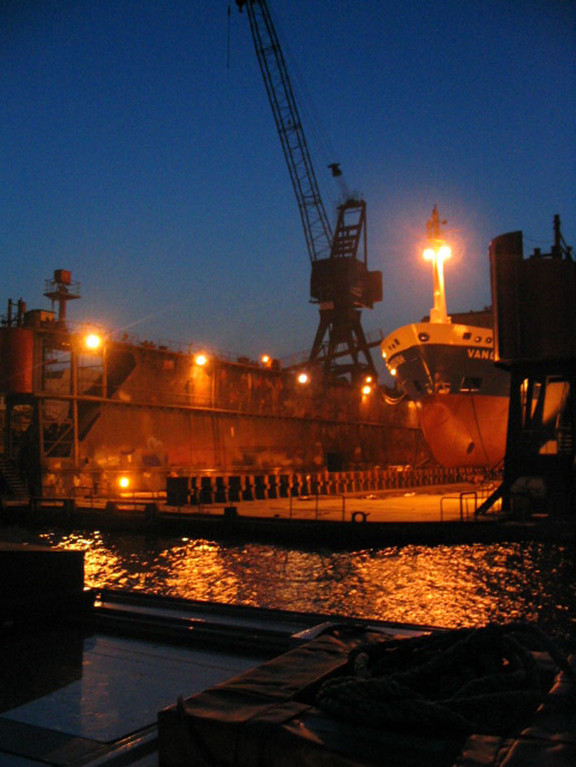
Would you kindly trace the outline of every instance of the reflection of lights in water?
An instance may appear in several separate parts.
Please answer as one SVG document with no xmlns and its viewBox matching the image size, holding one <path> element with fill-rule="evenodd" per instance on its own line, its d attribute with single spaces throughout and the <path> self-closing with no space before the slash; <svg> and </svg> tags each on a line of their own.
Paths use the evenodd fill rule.
<svg viewBox="0 0 576 767">
<path fill-rule="evenodd" d="M 91 533 L 71 533 L 58 538 L 58 534 L 53 532 L 43 536 L 50 545 L 63 549 L 84 550 L 84 563 L 85 585 L 89 587 L 95 587 L 106 586 L 112 588 L 136 588 L 127 576 L 126 569 L 121 557 L 103 541 L 102 534 L 98 531 Z"/>
<path fill-rule="evenodd" d="M 570 615 L 576 613 L 576 558 L 572 550 L 543 544 L 521 544 L 393 547 L 352 552 L 313 552 L 257 544 L 225 545 L 211 541 L 188 539 L 153 539 L 144 536 L 92 533 L 62 535 L 53 531 L 40 536 L 42 542 L 63 548 L 82 548 L 85 552 L 86 586 L 132 589 L 178 597 L 292 610 L 343 613 L 360 617 L 454 627 L 520 619 L 537 620 L 543 626 L 571 626 Z M 29 543 L 37 542 L 27 533 Z"/>
</svg>

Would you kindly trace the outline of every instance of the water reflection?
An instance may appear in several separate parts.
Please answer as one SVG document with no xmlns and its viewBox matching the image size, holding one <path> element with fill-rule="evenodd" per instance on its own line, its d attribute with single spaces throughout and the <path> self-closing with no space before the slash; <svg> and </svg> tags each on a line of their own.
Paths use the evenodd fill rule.
<svg viewBox="0 0 576 767">
<path fill-rule="evenodd" d="M 455 627 L 481 625 L 489 621 L 534 620 L 547 630 L 568 635 L 575 629 L 576 603 L 576 555 L 572 548 L 542 544 L 521 544 L 389 547 L 352 552 L 308 551 L 253 543 L 238 545 L 222 544 L 208 540 L 152 538 L 141 535 L 123 535 L 103 533 L 61 534 L 51 531 L 34 536 L 22 533 L 29 542 L 42 542 L 59 547 L 84 549 L 87 586 L 121 588 L 179 597 L 305 611 L 346 614 L 363 617 Z"/>
<path fill-rule="evenodd" d="M 185 538 L 155 538 L 142 535 L 123 535 L 101 532 L 64 534 L 53 531 L 34 534 L 17 528 L 1 528 L 2 539 L 85 550 L 86 586 L 128 589 L 176 597 L 333 614 L 342 613 L 359 617 L 444 626 L 451 628 L 522 619 L 538 622 L 545 630 L 565 637 L 576 634 L 576 555 L 574 548 L 540 543 L 425 547 L 421 546 L 390 547 L 351 552 L 311 551 L 253 543 L 233 545 Z"/>
</svg>

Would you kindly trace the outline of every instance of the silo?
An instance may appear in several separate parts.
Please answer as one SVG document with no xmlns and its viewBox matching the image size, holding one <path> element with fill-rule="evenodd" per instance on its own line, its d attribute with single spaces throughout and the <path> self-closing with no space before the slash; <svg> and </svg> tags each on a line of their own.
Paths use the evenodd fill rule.
<svg viewBox="0 0 576 767">
<path fill-rule="evenodd" d="M 21 327 L 6 327 L 0 329 L 0 392 L 6 394 L 33 394 L 34 335 L 32 330 Z"/>
</svg>

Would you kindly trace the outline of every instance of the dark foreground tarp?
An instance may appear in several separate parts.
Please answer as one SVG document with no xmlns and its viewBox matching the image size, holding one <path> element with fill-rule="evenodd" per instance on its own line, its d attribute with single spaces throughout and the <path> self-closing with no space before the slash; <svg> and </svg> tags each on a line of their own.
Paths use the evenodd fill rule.
<svg viewBox="0 0 576 767">
<path fill-rule="evenodd" d="M 513 653 L 503 660 L 499 674 L 509 687 L 519 678 L 534 678 L 546 688 L 522 727 L 504 728 L 493 734 L 487 726 L 483 732 L 468 731 L 470 716 L 461 717 L 458 709 L 469 707 L 471 698 L 454 689 L 465 677 L 464 688 L 478 691 L 478 681 L 470 678 L 480 669 L 483 676 L 481 686 L 494 685 L 496 678 L 475 645 L 463 636 L 476 655 L 467 657 L 460 647 L 448 649 L 449 658 L 457 658 L 461 670 L 454 675 L 444 660 L 444 670 L 439 676 L 424 646 L 424 659 L 416 675 L 402 666 L 392 685 L 387 683 L 388 706 L 383 716 L 371 714 L 381 704 L 374 696 L 373 707 L 366 708 L 366 690 L 372 695 L 375 680 L 360 678 L 357 685 L 351 674 L 352 663 L 376 657 L 389 663 L 388 655 L 405 663 L 403 649 L 415 640 L 394 638 L 363 629 L 337 628 L 296 649 L 223 684 L 182 701 L 158 714 L 160 767 L 206 767 L 216 765 L 283 767 L 373 767 L 384 765 L 399 767 L 562 767 L 576 764 L 576 702 L 570 669 L 559 671 L 549 654 L 541 651 L 520 653 L 527 662 L 528 671 L 518 665 Z M 456 703 L 445 722 L 435 713 L 427 719 L 431 698 L 435 703 L 445 690 L 452 704 L 461 695 L 462 706 Z M 350 691 L 350 717 L 341 703 L 324 705 L 328 693 L 340 687 Z M 414 689 L 407 716 L 403 721 L 402 698 L 408 680 Z M 498 691 L 495 705 L 501 697 L 505 711 L 510 698 Z M 414 721 L 413 711 L 423 711 L 420 720 Z M 451 639 L 452 632 L 444 632 L 444 644 Z M 423 692 L 426 687 L 433 687 L 427 699 Z M 454 632 L 457 642 L 461 644 L 462 633 Z M 416 647 L 422 662 L 422 643 Z M 499 722 L 500 714 L 489 720 Z M 492 647 L 488 655 L 497 657 Z M 506 638 L 503 647 L 511 646 Z"/>
</svg>

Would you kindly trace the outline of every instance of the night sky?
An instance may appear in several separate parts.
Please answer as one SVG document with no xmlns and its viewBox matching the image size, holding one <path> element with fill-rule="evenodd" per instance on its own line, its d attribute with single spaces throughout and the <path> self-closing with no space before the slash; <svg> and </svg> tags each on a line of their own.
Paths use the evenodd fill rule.
<svg viewBox="0 0 576 767">
<path fill-rule="evenodd" d="M 44 282 L 58 268 L 70 269 L 82 287 L 82 300 L 69 307 L 70 320 L 91 321 L 153 341 L 183 341 L 233 354 L 286 356 L 309 351 L 318 321 L 318 308 L 309 302 L 310 265 L 294 196 L 253 47 L 247 15 L 224 0 L 0 0 L 1 35 L 0 46 L 0 241 L 3 314 L 7 298 L 25 298 L 29 308 L 51 307 L 43 296 Z M 328 214 L 333 222 L 341 192 L 326 167 L 339 161 L 348 188 L 365 196 L 368 208 L 369 268 L 383 271 L 384 301 L 362 315 L 367 334 L 387 333 L 428 313 L 432 303 L 432 273 L 421 257 L 426 222 L 437 203 L 455 252 L 446 269 L 448 311 L 478 309 L 490 303 L 488 245 L 493 236 L 522 228 L 526 250 L 550 247 L 554 214 L 561 214 L 566 241 L 576 247 L 576 146 L 574 118 L 576 99 L 576 1 L 562 0 L 268 0 L 298 97 L 303 124 Z"/>
</svg>

